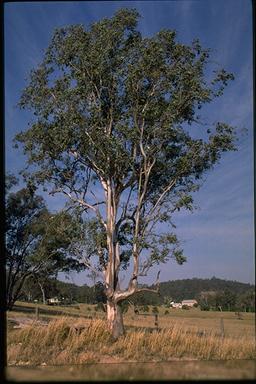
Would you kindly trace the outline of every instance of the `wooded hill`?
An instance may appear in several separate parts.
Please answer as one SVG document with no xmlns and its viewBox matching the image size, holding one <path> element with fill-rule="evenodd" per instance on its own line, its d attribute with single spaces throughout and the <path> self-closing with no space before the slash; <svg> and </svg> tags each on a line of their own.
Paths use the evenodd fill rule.
<svg viewBox="0 0 256 384">
<path fill-rule="evenodd" d="M 164 282 L 160 283 L 160 295 L 164 297 L 165 296 L 169 296 L 175 301 L 179 301 L 189 299 L 193 299 L 198 296 L 201 292 L 214 291 L 222 291 L 229 290 L 238 295 L 246 292 L 255 288 L 255 286 L 247 283 L 238 282 L 238 281 L 225 280 L 214 277 L 210 279 L 202 279 L 200 278 L 184 279 Z"/>
<path fill-rule="evenodd" d="M 160 283 L 160 291 L 159 295 L 148 292 L 140 292 L 133 296 L 129 301 L 133 303 L 137 306 L 158 305 L 169 305 L 171 301 L 179 302 L 188 299 L 196 299 L 202 309 L 207 310 L 212 309 L 217 311 L 220 305 L 223 310 L 238 310 L 255 311 L 255 285 L 216 278 L 216 276 L 209 279 L 203 279 L 197 278 L 169 281 Z M 21 300 L 30 301 L 37 300 L 42 301 L 42 288 L 43 286 L 45 298 L 57 297 L 64 301 L 64 303 L 82 303 L 95 304 L 106 301 L 103 284 L 99 281 L 93 286 L 84 285 L 80 286 L 54 279 L 44 279 L 41 283 L 41 290 L 36 280 L 28 280 L 23 289 Z"/>
</svg>

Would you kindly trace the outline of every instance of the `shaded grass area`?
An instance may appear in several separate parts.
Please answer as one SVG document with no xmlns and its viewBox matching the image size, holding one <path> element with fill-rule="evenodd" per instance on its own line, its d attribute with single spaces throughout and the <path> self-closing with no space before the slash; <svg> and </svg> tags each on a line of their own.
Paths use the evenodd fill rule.
<svg viewBox="0 0 256 384">
<path fill-rule="evenodd" d="M 41 317 L 47 315 L 51 317 L 54 316 L 63 316 L 82 317 L 92 319 L 92 315 L 81 314 L 79 313 L 73 313 L 71 310 L 70 312 L 63 310 L 57 310 L 45 308 L 39 308 L 38 315 L 39 316 Z M 35 316 L 35 312 L 34 308 L 22 306 L 14 306 L 12 313 L 22 313 L 27 315 L 28 313 L 33 316 L 33 313 Z"/>
<path fill-rule="evenodd" d="M 35 314 L 36 307 L 38 310 L 40 316 L 44 315 L 61 316 L 67 316 L 80 317 L 91 318 L 96 316 L 101 318 L 104 314 L 98 311 L 97 310 L 97 314 L 95 310 L 96 305 L 86 305 L 82 304 L 66 306 L 51 306 L 44 304 L 25 303 L 18 301 L 13 307 L 11 313 L 22 313 L 27 315 L 31 315 Z"/>
<path fill-rule="evenodd" d="M 116 381 L 127 380 L 131 381 L 138 380 L 148 381 L 153 380 L 184 380 L 199 379 L 203 380 L 212 379 L 227 379 L 231 380 L 246 379 L 253 379 L 256 377 L 255 372 L 255 362 L 247 360 L 233 361 L 178 361 L 154 363 L 129 363 L 107 364 L 94 364 L 65 366 L 37 367 L 8 367 L 6 371 L 7 380 L 40 382 L 53 381 Z"/>
<path fill-rule="evenodd" d="M 255 359 L 255 341 L 242 336 L 238 338 L 230 337 L 221 337 L 214 330 L 203 335 L 199 329 L 192 329 L 176 324 L 158 331 L 147 332 L 144 328 L 128 329 L 126 335 L 120 337 L 117 341 L 113 341 L 111 336 L 107 329 L 106 322 L 100 319 L 88 322 L 82 319 L 68 318 L 55 319 L 49 322 L 48 326 L 43 326 L 36 323 L 29 325 L 21 329 L 8 332 L 8 365 L 36 365 L 45 364 L 49 365 L 93 363 L 106 361 L 110 362 L 133 361 L 160 361 L 176 359 L 222 360 L 233 359 Z"/>
</svg>

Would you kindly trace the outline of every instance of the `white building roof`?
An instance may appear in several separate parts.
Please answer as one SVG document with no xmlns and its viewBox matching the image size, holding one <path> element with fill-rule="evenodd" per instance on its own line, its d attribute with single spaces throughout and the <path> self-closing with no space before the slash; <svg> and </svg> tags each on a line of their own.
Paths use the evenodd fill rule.
<svg viewBox="0 0 256 384">
<path fill-rule="evenodd" d="M 197 303 L 197 301 L 193 299 L 188 299 L 190 300 L 183 300 L 182 303 Z"/>
</svg>

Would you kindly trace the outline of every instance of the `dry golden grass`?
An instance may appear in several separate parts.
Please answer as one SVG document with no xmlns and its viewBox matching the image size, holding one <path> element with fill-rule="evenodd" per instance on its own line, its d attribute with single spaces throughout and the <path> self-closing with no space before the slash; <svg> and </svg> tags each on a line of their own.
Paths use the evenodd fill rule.
<svg viewBox="0 0 256 384">
<path fill-rule="evenodd" d="M 99 362 L 110 356 L 114 361 L 120 360 L 131 361 L 159 361 L 177 359 L 251 359 L 255 358 L 255 346 L 254 339 L 246 337 L 235 338 L 231 337 L 221 337 L 214 331 L 209 332 L 205 335 L 200 335 L 195 327 L 190 329 L 181 324 L 175 324 L 168 328 L 158 331 L 154 330 L 150 332 L 144 329 L 131 330 L 114 342 L 106 327 L 106 322 L 102 320 L 86 321 L 69 318 L 60 318 L 49 322 L 48 326 L 41 326 L 35 323 L 18 330 L 8 332 L 8 361 L 10 365 L 70 364 Z M 86 327 L 78 332 L 76 328 L 82 325 Z"/>
<path fill-rule="evenodd" d="M 117 348 L 122 351 L 125 358 L 141 359 L 149 360 L 147 359 L 167 360 L 173 358 L 184 358 L 209 359 L 232 359 L 253 358 L 254 354 L 254 342 L 244 338 L 236 339 L 227 337 L 223 338 L 214 332 L 209 333 L 204 336 L 200 335 L 193 330 L 186 329 L 182 326 L 178 324 L 169 329 L 165 329 L 160 332 L 155 331 L 151 334 L 147 334 L 143 331 L 132 332 L 121 339 L 113 347 L 113 353 Z"/>
<path fill-rule="evenodd" d="M 159 328 L 169 328 L 176 324 L 181 324 L 181 320 L 184 328 L 191 328 L 209 331 L 220 331 L 220 319 L 222 318 L 224 322 L 225 334 L 227 336 L 240 337 L 240 335 L 246 335 L 249 337 L 255 337 L 255 313 L 242 313 L 242 320 L 238 320 L 234 312 L 230 312 L 202 311 L 198 308 L 193 308 L 189 310 L 175 309 L 168 308 L 168 314 L 165 314 L 166 308 L 163 306 L 159 306 Z M 94 319 L 105 319 L 105 313 L 101 311 L 96 311 L 96 306 L 89 304 L 78 304 L 74 306 L 50 306 L 39 304 L 16 302 L 20 307 L 27 306 L 34 309 L 36 305 L 41 309 L 45 309 L 49 312 L 47 314 L 40 312 L 40 319 L 58 319 L 61 315 L 54 315 L 54 310 L 60 310 L 67 314 L 75 316 L 79 315 L 84 320 L 84 316 L 91 317 Z M 129 326 L 154 328 L 154 317 L 152 313 L 153 306 L 149 306 L 149 312 L 139 315 L 135 315 L 132 308 L 130 307 L 127 313 L 124 314 L 124 322 L 125 326 Z M 9 317 L 15 318 L 16 316 L 21 317 L 29 317 L 33 319 L 35 318 L 35 312 L 27 313 L 23 313 L 20 311 L 12 311 L 6 314 Z"/>
<path fill-rule="evenodd" d="M 160 328 L 169 328 L 175 325 L 182 325 L 185 329 L 189 328 L 190 329 L 199 330 L 209 332 L 215 331 L 216 333 L 220 331 L 221 323 L 221 317 L 223 320 L 225 335 L 232 337 L 248 336 L 248 338 L 255 338 L 255 313 L 242 313 L 242 320 L 238 320 L 234 312 L 217 312 L 211 311 L 205 312 L 198 309 L 183 310 L 169 309 L 169 314 L 164 315 L 164 308 L 159 307 L 158 323 Z M 136 316 L 130 310 L 124 317 L 124 322 L 125 326 L 147 327 L 154 328 L 154 315 L 143 315 Z"/>
</svg>

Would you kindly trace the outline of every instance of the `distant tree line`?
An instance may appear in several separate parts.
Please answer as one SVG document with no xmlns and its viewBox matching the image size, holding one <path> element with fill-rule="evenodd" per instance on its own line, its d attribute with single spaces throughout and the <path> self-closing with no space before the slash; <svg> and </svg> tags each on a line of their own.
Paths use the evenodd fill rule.
<svg viewBox="0 0 256 384">
<path fill-rule="evenodd" d="M 216 291 L 202 292 L 198 297 L 198 302 L 200 306 L 201 310 L 213 310 L 236 311 L 255 312 L 255 289 L 250 289 L 242 293 L 238 294 L 233 292 L 228 289 L 223 290 L 225 291 Z"/>
<path fill-rule="evenodd" d="M 228 311 L 238 311 L 255 312 L 255 289 L 253 285 L 237 282 L 214 278 L 210 279 L 186 279 L 160 283 L 160 295 L 155 295 L 149 292 L 140 292 L 134 296 L 130 302 L 136 307 L 148 308 L 149 305 L 154 306 L 162 305 L 168 307 L 171 301 L 179 301 L 186 299 L 195 298 L 198 302 L 199 306 L 201 310 Z M 99 281 L 91 286 L 86 285 L 80 286 L 52 278 L 44 280 L 44 295 L 48 298 L 57 296 L 64 304 L 78 303 L 97 304 L 106 302 L 103 283 Z M 32 301 L 37 300 L 43 302 L 42 290 L 35 277 L 31 276 L 24 285 L 20 299 L 26 301 Z M 175 296 L 175 291 L 179 292 L 183 288 L 185 293 L 181 296 Z M 128 303 L 124 303 L 122 307 L 127 308 Z M 197 290 L 195 282 L 199 282 Z"/>
</svg>

